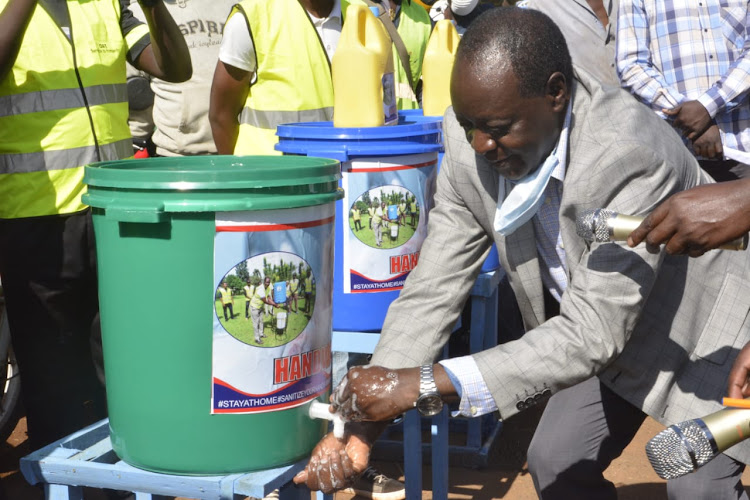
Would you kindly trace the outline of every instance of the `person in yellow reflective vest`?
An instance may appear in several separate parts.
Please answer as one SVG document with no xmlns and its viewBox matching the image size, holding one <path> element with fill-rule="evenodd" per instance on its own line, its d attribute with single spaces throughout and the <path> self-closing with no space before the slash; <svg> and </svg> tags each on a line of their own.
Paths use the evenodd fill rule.
<svg viewBox="0 0 750 500">
<path fill-rule="evenodd" d="M 125 0 L 69 1 L 39 0 L 0 0 L 0 109 L 0 191 L 0 267 L 14 349 L 24 380 L 23 396 L 31 448 L 36 449 L 107 416 L 104 395 L 95 250 L 90 210 L 82 203 L 84 166 L 95 161 L 124 159 L 134 154 L 129 129 L 125 61 L 164 80 L 183 81 L 191 77 L 192 69 L 185 40 L 160 0 L 141 0 L 148 24 L 134 20 Z"/>
<path fill-rule="evenodd" d="M 398 205 L 398 224 L 401 225 L 405 225 L 405 219 L 407 206 L 405 201 L 401 200 Z"/>
<path fill-rule="evenodd" d="M 407 209 L 410 216 L 410 227 L 415 228 L 418 221 L 418 211 L 417 213 L 418 208 L 416 198 L 415 196 L 412 196 L 409 201 Z"/>
<path fill-rule="evenodd" d="M 222 282 L 218 290 L 220 294 L 220 298 L 223 309 L 224 320 L 227 321 L 234 318 L 233 305 L 233 299 L 231 290 L 228 286 L 226 282 Z"/>
<path fill-rule="evenodd" d="M 333 120 L 333 91 L 330 62 L 337 47 L 343 21 L 342 8 L 357 0 L 245 0 L 235 6 L 226 24 L 212 86 L 209 114 L 214 140 L 219 154 L 281 154 L 273 149 L 278 140 L 275 132 L 277 124 Z M 424 8 L 410 0 L 398 1 L 392 4 L 385 0 L 381 5 L 393 14 L 393 20 L 409 54 L 409 63 L 413 82 L 409 81 L 397 52 L 393 51 L 398 109 L 415 109 L 419 107 L 418 98 L 422 61 L 431 30 L 430 18 Z"/>
<path fill-rule="evenodd" d="M 232 11 L 225 27 L 212 87 L 209 115 L 214 139 L 219 154 L 281 154 L 274 150 L 276 125 L 284 123 L 331 120 L 333 115 L 333 93 L 330 62 L 339 40 L 342 23 L 341 4 L 339 0 L 242 0 Z"/>
<path fill-rule="evenodd" d="M 298 313 L 298 298 L 300 287 L 300 281 L 298 277 L 297 273 L 293 273 L 287 289 L 289 294 L 289 307 L 291 308 L 293 304 L 293 312 Z"/>
<path fill-rule="evenodd" d="M 253 297 L 255 290 L 255 288 L 250 280 L 249 280 L 243 288 L 244 295 L 245 299 L 245 319 L 249 321 L 250 315 L 250 303 Z"/>
<path fill-rule="evenodd" d="M 251 315 L 254 332 L 254 339 L 257 344 L 262 344 L 265 337 L 264 330 L 264 319 L 263 308 L 267 305 L 274 306 L 272 289 L 270 277 L 265 277 L 263 284 L 258 284 L 251 300 Z M 270 288 L 271 293 L 267 293 Z"/>
<path fill-rule="evenodd" d="M 273 320 L 273 316 L 275 303 L 266 301 L 264 308 L 265 315 L 264 318 L 265 319 L 271 318 L 271 323 Z M 269 278 L 269 282 L 265 284 L 265 297 L 273 297 L 273 286 Z"/>
<path fill-rule="evenodd" d="M 374 202 L 370 207 L 369 205 L 367 210 L 369 216 L 369 220 L 368 224 L 370 229 L 373 229 L 373 222 L 375 210 L 377 206 Z"/>
<path fill-rule="evenodd" d="M 378 3 L 381 3 L 390 13 L 394 25 L 408 53 L 412 81 L 410 81 L 394 44 L 393 55 L 395 73 L 397 106 L 399 110 L 417 109 L 421 107 L 422 82 L 421 80 L 423 59 L 432 29 L 432 23 L 428 12 L 424 7 L 414 0 L 374 0 Z"/>
<path fill-rule="evenodd" d="M 305 301 L 303 312 L 308 315 L 311 315 L 314 300 L 313 293 L 313 283 L 312 270 L 308 270 L 303 279 L 303 286 Z"/>
<path fill-rule="evenodd" d="M 358 231 L 362 229 L 361 222 L 361 213 L 359 208 L 355 206 L 351 208 L 351 212 L 353 221 L 353 230 Z"/>
</svg>

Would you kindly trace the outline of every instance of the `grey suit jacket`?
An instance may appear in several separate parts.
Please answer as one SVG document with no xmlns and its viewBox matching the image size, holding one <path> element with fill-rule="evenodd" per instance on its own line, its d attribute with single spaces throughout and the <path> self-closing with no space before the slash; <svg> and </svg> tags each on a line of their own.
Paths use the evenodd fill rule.
<svg viewBox="0 0 750 500">
<path fill-rule="evenodd" d="M 398 299 L 390 307 L 372 363 L 394 368 L 419 365 L 437 358 L 456 321 L 493 239 L 516 296 L 528 331 L 522 338 L 473 355 L 504 419 L 519 411 L 528 397 L 546 389 L 556 392 L 596 375 L 615 392 L 665 425 L 719 411 L 731 363 L 750 337 L 750 253 L 715 250 L 698 259 L 647 253 L 643 245 L 633 250 L 622 243 L 588 243 L 575 234 L 576 215 L 586 208 L 605 207 L 624 214 L 646 215 L 671 194 L 709 181 L 671 127 L 623 90 L 601 85 L 580 70 L 573 91 L 573 111 L 567 165 L 560 210 L 560 230 L 566 254 L 569 284 L 560 304 L 560 315 L 546 321 L 539 260 L 531 221 L 506 238 L 492 231 L 500 178 L 482 158 L 473 152 L 450 107 L 444 121 L 446 152 L 438 178 L 435 206 L 429 215 L 429 228 L 416 269 L 410 275 Z M 750 447 L 739 444 L 727 454 L 746 462 L 750 457 Z"/>
<path fill-rule="evenodd" d="M 584 69 L 602 82 L 619 87 L 620 83 L 615 66 L 615 45 L 619 0 L 604 0 L 603 5 L 607 13 L 609 22 L 606 27 L 602 26 L 595 13 L 586 0 L 527 0 L 524 6 L 542 12 L 551 18 L 560 29 L 564 36 L 574 64 L 580 68 Z"/>
</svg>

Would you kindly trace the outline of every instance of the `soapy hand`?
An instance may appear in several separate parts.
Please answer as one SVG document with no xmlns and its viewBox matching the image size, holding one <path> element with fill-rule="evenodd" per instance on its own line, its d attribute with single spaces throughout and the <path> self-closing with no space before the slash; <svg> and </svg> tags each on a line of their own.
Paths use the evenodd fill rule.
<svg viewBox="0 0 750 500">
<path fill-rule="evenodd" d="M 342 417 L 346 421 L 390 421 L 413 407 L 418 395 L 418 378 L 417 369 L 412 368 L 408 369 L 393 370 L 377 366 L 367 366 L 351 368 L 346 376 L 331 395 L 331 405 Z"/>
<path fill-rule="evenodd" d="M 319 490 L 325 493 L 330 493 L 350 486 L 364 470 L 368 463 L 371 446 L 361 434 L 346 432 L 344 439 L 338 439 L 332 433 L 328 433 L 313 450 L 310 460 L 305 468 L 294 477 L 293 481 L 297 484 L 305 484 L 309 489 L 314 491 Z"/>
</svg>

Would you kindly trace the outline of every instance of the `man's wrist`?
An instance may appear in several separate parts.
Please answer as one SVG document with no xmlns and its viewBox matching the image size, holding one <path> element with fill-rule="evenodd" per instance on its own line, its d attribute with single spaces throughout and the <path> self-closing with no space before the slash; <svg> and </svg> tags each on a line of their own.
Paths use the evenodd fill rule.
<svg viewBox="0 0 750 500">
<path fill-rule="evenodd" d="M 389 421 L 383 422 L 374 422 L 368 421 L 366 422 L 346 422 L 345 428 L 348 433 L 356 436 L 364 443 L 371 447 L 372 447 L 374 443 L 390 423 Z"/>
</svg>

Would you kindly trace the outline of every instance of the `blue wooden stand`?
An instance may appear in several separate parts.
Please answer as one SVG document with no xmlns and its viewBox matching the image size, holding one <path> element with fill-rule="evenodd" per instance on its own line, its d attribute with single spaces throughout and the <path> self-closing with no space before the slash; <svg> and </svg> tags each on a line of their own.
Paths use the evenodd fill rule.
<svg viewBox="0 0 750 500">
<path fill-rule="evenodd" d="M 83 487 L 104 488 L 134 492 L 137 500 L 163 500 L 176 497 L 184 497 L 211 500 L 232 500 L 236 498 L 249 496 L 261 498 L 278 488 L 280 500 L 310 500 L 310 489 L 292 484 L 292 478 L 307 464 L 307 457 L 295 464 L 249 473 L 238 473 L 221 476 L 194 476 L 174 475 L 150 472 L 133 467 L 119 460 L 111 447 L 109 435 L 109 421 L 105 419 L 28 455 L 20 460 L 20 468 L 24 477 L 31 485 L 44 484 L 46 500 L 83 500 Z M 318 493 L 318 497 L 330 500 L 331 496 Z"/>
<path fill-rule="evenodd" d="M 214 476 L 190 476 L 155 473 L 133 467 L 119 460 L 110 446 L 109 423 L 106 419 L 21 458 L 21 471 L 29 484 L 43 484 L 47 500 L 83 500 L 83 487 L 105 488 L 135 492 L 136 500 L 162 500 L 179 496 L 209 500 L 228 500 L 248 496 L 262 498 L 275 489 L 280 489 L 280 500 L 309 500 L 310 492 L 307 488 L 295 486 L 291 480 L 307 463 L 307 457 L 294 464 L 262 471 Z M 488 428 L 487 418 L 465 419 L 449 419 L 448 407 L 428 421 L 432 442 L 423 444 L 421 434 L 423 421 L 415 410 L 406 413 L 403 424 L 403 442 L 392 442 L 387 439 L 380 439 L 375 446 L 386 450 L 403 450 L 407 500 L 421 499 L 423 451 L 430 457 L 424 462 L 431 462 L 433 468 L 432 499 L 445 500 L 448 495 L 448 470 L 449 458 L 459 457 L 460 465 L 479 466 L 486 465 L 487 452 L 502 424 L 493 422 Z M 497 318 L 497 286 L 502 276 L 502 270 L 480 275 L 471 292 L 472 310 L 470 329 L 470 352 L 474 353 L 495 345 Z M 380 334 L 333 331 L 332 347 L 333 351 L 372 353 Z M 466 444 L 462 446 L 448 445 L 448 434 L 457 430 L 466 434 Z M 331 500 L 333 496 L 318 494 L 319 499 Z"/>
</svg>

